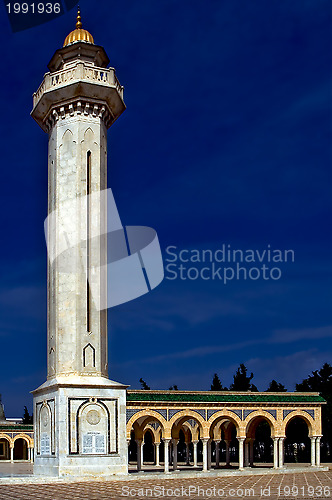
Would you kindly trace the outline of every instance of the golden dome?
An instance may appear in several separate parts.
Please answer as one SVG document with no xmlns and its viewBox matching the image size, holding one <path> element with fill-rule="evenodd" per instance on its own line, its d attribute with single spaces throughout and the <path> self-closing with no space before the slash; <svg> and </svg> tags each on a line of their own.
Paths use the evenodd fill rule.
<svg viewBox="0 0 332 500">
<path fill-rule="evenodd" d="M 64 42 L 64 47 L 75 42 L 81 41 L 89 43 L 94 44 L 94 40 L 92 36 L 87 30 L 83 29 L 82 30 L 82 25 L 80 11 L 78 8 L 76 27 L 76 29 L 71 32 L 66 38 Z"/>
</svg>

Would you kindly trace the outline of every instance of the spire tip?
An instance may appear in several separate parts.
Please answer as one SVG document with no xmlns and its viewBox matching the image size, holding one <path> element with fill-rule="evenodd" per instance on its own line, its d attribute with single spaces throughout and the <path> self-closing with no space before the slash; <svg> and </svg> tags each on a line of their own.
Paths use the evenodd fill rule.
<svg viewBox="0 0 332 500">
<path fill-rule="evenodd" d="M 78 7 L 77 16 L 76 29 L 80 29 L 82 28 L 81 15 L 79 5 Z"/>
</svg>

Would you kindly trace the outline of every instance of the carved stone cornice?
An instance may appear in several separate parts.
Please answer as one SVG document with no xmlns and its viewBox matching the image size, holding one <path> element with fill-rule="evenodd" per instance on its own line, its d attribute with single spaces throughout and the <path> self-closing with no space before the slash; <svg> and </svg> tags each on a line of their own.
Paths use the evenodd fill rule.
<svg viewBox="0 0 332 500">
<path fill-rule="evenodd" d="M 65 104 L 63 103 L 57 106 L 53 106 L 44 121 L 44 126 L 46 131 L 49 132 L 58 121 L 71 117 L 78 116 L 100 118 L 108 129 L 114 121 L 115 118 L 108 106 L 104 103 L 93 100 L 83 99 L 78 99 Z"/>
</svg>

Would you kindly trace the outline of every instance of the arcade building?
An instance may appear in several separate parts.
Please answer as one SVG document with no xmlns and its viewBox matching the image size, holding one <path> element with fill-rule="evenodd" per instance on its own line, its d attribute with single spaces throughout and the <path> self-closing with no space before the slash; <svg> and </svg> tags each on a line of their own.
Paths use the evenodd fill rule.
<svg viewBox="0 0 332 500">
<path fill-rule="evenodd" d="M 309 464 L 313 467 L 320 467 L 321 411 L 324 400 L 318 393 L 283 393 L 188 391 L 160 391 L 126 390 L 126 433 L 129 469 L 140 471 L 153 469 L 168 472 L 179 469 L 193 469 L 205 471 L 221 468 L 239 468 L 260 467 L 267 463 L 274 468 L 283 468 L 288 460 L 287 451 L 291 448 L 291 461 L 294 461 L 294 443 L 292 437 L 292 424 L 302 422 L 304 430 L 297 460 Z M 34 461 L 34 436 L 33 425 L 26 425 L 5 419 L 3 408 L 0 405 L 0 461 Z M 260 432 L 265 426 L 265 436 Z"/>
</svg>

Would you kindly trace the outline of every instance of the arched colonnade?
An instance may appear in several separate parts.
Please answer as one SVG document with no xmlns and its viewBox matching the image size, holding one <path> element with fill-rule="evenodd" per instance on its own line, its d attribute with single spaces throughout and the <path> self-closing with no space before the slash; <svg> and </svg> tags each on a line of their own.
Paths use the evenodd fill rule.
<svg viewBox="0 0 332 500">
<path fill-rule="evenodd" d="M 320 408 L 307 410 L 296 408 L 290 408 L 286 410 L 278 408 L 270 409 L 208 409 L 196 408 L 170 409 L 144 408 L 127 410 L 127 440 L 129 448 L 133 451 L 134 442 L 136 447 L 136 461 L 129 455 L 129 461 L 136 462 L 138 471 L 143 470 L 144 460 L 144 449 L 150 441 L 154 447 L 153 462 L 156 467 L 163 468 L 166 473 L 172 469 L 177 470 L 179 466 L 201 468 L 204 472 L 213 468 L 228 467 L 237 467 L 241 470 L 247 467 L 253 467 L 259 451 L 255 446 L 257 430 L 265 424 L 265 432 L 269 430 L 271 445 L 271 461 L 274 468 L 284 468 L 284 446 L 288 425 L 295 419 L 300 419 L 306 423 L 310 441 L 311 461 L 312 466 L 320 466 L 320 441 L 321 437 L 320 420 Z"/>
</svg>

